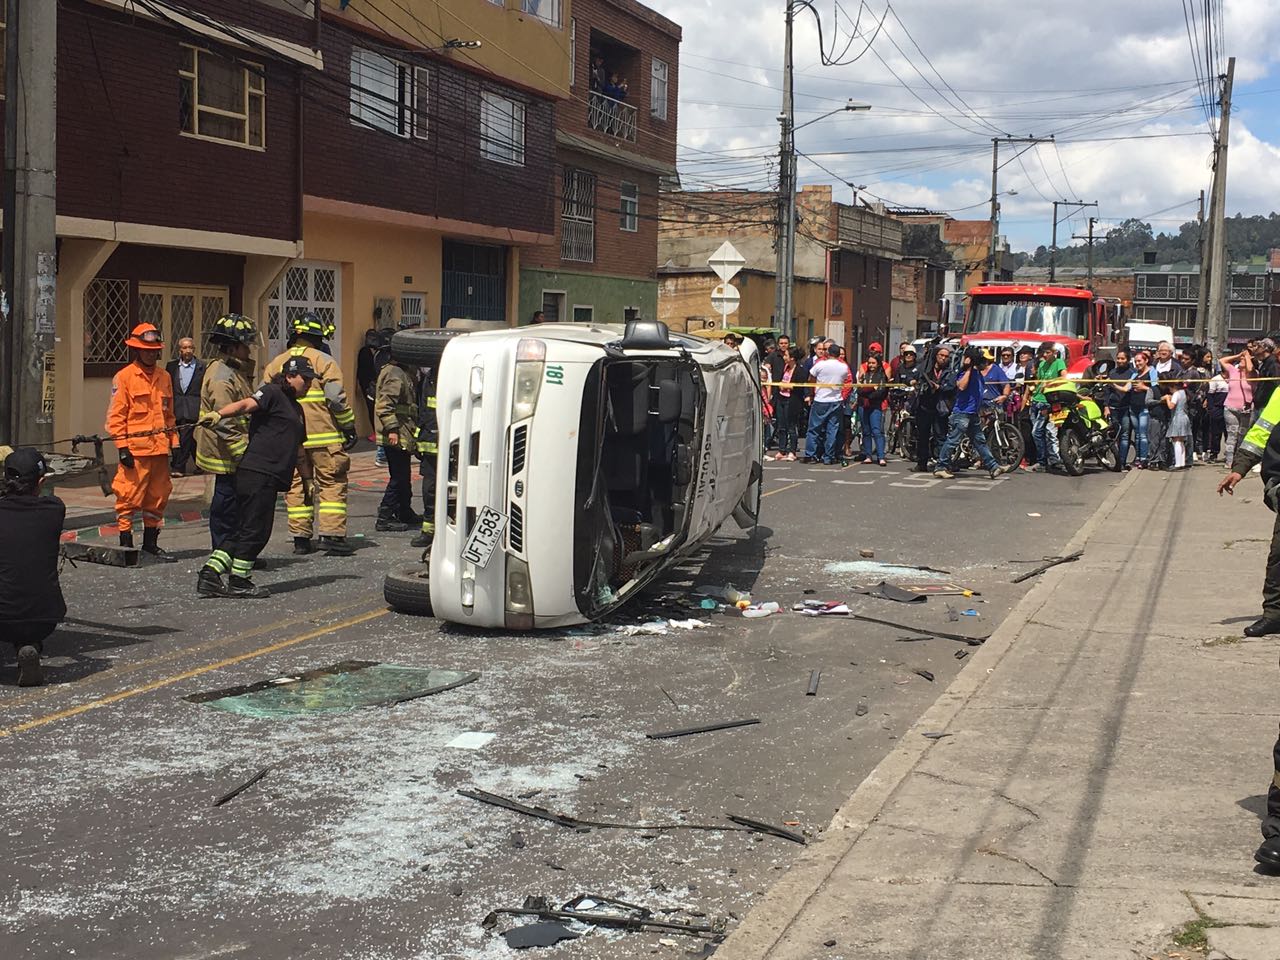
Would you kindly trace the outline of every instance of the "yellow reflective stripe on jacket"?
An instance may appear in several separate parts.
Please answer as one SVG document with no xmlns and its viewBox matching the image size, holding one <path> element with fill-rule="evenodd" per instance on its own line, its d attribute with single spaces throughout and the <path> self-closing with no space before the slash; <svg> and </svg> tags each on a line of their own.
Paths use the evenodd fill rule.
<svg viewBox="0 0 1280 960">
<path fill-rule="evenodd" d="M 207 473 L 222 475 L 234 473 L 239 461 L 223 460 L 201 455 L 198 451 L 195 457 L 196 466 Z"/>
<path fill-rule="evenodd" d="M 426 399 L 426 406 L 431 409 L 437 409 L 437 399 L 435 396 L 431 396 Z"/>
<path fill-rule="evenodd" d="M 347 408 L 346 410 L 335 414 L 335 419 L 340 426 L 353 424 L 355 420 L 355 414 L 353 409 Z"/>
<path fill-rule="evenodd" d="M 426 441 L 418 441 L 417 446 L 419 451 L 428 454 L 438 454 L 438 445 L 436 442 Z"/>
<path fill-rule="evenodd" d="M 347 514 L 347 505 L 341 502 L 320 502 L 318 509 L 320 514 Z"/>
<path fill-rule="evenodd" d="M 322 433 L 313 435 L 309 434 L 303 444 L 303 448 L 312 448 L 325 447 L 333 445 L 341 445 L 344 438 L 340 433 Z"/>
</svg>

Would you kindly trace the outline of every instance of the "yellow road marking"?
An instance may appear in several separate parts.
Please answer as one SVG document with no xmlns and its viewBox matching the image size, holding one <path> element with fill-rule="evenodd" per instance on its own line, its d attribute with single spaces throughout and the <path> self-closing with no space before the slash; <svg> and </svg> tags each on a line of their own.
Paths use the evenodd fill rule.
<svg viewBox="0 0 1280 960">
<path fill-rule="evenodd" d="M 803 481 L 798 481 L 790 484 L 762 494 L 762 498 L 794 488 L 802 485 Z"/>
<path fill-rule="evenodd" d="M 314 621 L 318 618 L 335 614 L 363 605 L 367 601 L 363 599 L 300 614 L 256 627 L 250 630 L 192 646 L 180 647 L 159 655 L 108 669 L 70 684 L 56 684 L 44 686 L 0 703 L 0 711 L 27 706 L 39 700 L 72 690 L 81 690 L 88 686 L 106 682 L 163 662 L 204 652 L 236 642 L 279 631 L 304 621 Z M 127 627 L 122 625 L 89 623 L 70 620 L 65 623 L 73 629 L 82 626 L 98 627 L 128 633 Z"/>
<path fill-rule="evenodd" d="M 0 737 L 16 734 L 148 692 L 228 666 L 266 654 L 278 651 L 314 638 L 387 615 L 390 611 L 385 608 L 366 612 L 341 622 L 324 627 L 242 654 L 231 657 L 136 687 L 108 695 L 93 701 L 35 718 L 8 728 L 0 728 Z"/>
</svg>

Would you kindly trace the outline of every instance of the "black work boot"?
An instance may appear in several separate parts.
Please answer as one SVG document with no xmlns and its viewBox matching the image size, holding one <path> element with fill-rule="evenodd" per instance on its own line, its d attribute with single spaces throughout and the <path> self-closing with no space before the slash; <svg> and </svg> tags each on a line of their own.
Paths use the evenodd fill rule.
<svg viewBox="0 0 1280 960">
<path fill-rule="evenodd" d="M 254 599 L 260 599 L 270 597 L 269 591 L 265 588 L 255 584 L 247 578 L 231 575 L 228 580 L 226 595 L 237 598 Z"/>
<path fill-rule="evenodd" d="M 124 548 L 132 548 L 135 546 L 131 531 L 120 531 L 119 536 L 119 545 Z"/>
<path fill-rule="evenodd" d="M 23 687 L 41 686 L 45 683 L 42 666 L 40 662 L 40 653 L 34 645 L 24 645 L 17 650 L 18 686 Z"/>
<path fill-rule="evenodd" d="M 293 553 L 296 555 L 309 555 L 315 551 L 315 547 L 310 537 L 295 536 L 293 539 Z"/>
<path fill-rule="evenodd" d="M 150 557 L 153 562 L 171 563 L 176 562 L 176 558 L 170 555 L 158 546 L 159 528 L 149 527 L 144 529 L 144 538 L 142 551 Z"/>
<path fill-rule="evenodd" d="M 1246 637 L 1259 637 L 1273 634 L 1280 633 L 1280 620 L 1271 619 L 1265 616 L 1244 628 L 1242 632 Z"/>
<path fill-rule="evenodd" d="M 379 532 L 405 532 L 413 528 L 410 525 L 397 519 L 394 514 L 388 513 L 379 513 L 375 525 L 375 530 Z"/>
<path fill-rule="evenodd" d="M 1255 853 L 1254 857 L 1256 862 L 1269 872 L 1280 872 L 1280 836 L 1266 838 Z"/>
<path fill-rule="evenodd" d="M 320 536 L 319 541 L 319 546 L 328 556 L 351 556 L 356 550 L 344 536 Z"/>
<path fill-rule="evenodd" d="M 422 532 L 413 538 L 410 545 L 417 548 L 427 548 L 431 547 L 434 538 L 432 533 Z"/>
<path fill-rule="evenodd" d="M 205 565 L 199 573 L 197 583 L 197 595 L 203 598 L 220 597 L 228 596 L 227 589 L 221 575 L 211 567 Z"/>
<path fill-rule="evenodd" d="M 397 519 L 401 522 L 407 524 L 412 528 L 419 528 L 423 521 L 423 517 L 410 508 L 398 514 Z"/>
</svg>

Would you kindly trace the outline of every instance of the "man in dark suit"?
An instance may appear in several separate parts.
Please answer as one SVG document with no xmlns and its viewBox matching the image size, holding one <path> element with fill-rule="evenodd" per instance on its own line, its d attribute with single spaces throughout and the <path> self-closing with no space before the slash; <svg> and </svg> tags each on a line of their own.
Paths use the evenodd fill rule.
<svg viewBox="0 0 1280 960">
<path fill-rule="evenodd" d="M 206 364 L 195 355 L 195 344 L 193 339 L 185 337 L 178 341 L 179 357 L 170 361 L 166 368 L 172 381 L 175 419 L 178 426 L 179 443 L 173 450 L 171 461 L 171 476 L 185 476 L 187 466 L 195 452 L 194 425 L 199 418 L 201 390 Z"/>
</svg>

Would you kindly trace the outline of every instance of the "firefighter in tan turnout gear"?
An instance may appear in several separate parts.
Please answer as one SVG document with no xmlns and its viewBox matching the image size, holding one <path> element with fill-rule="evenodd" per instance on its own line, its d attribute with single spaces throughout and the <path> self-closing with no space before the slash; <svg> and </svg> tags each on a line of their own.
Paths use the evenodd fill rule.
<svg viewBox="0 0 1280 960">
<path fill-rule="evenodd" d="M 209 510 L 209 526 L 213 550 L 217 550 L 237 530 L 238 516 L 234 474 L 248 444 L 248 416 L 222 418 L 215 427 L 199 423 L 195 429 L 197 467 L 214 478 L 214 488 Z M 239 314 L 227 314 L 218 319 L 209 335 L 209 342 L 217 347 L 220 356 L 208 364 L 201 387 L 200 410 L 201 414 L 222 409 L 251 395 L 253 389 L 246 375 L 250 368 L 251 349 L 256 339 L 256 330 L 252 321 Z"/>
<path fill-rule="evenodd" d="M 309 554 L 316 548 L 312 541 L 314 516 L 318 515 L 319 547 L 330 555 L 348 556 L 355 550 L 346 539 L 349 457 L 346 451 L 356 442 L 355 416 L 346 396 L 340 367 L 324 349 L 324 343 L 336 332 L 332 321 L 321 320 L 314 312 L 308 312 L 293 320 L 289 348 L 268 364 L 263 375 L 266 382 L 279 373 L 291 357 L 307 357 L 316 373 L 307 393 L 299 399 L 304 412 L 306 431 L 303 453 L 312 475 L 313 505 L 306 504 L 301 474 L 296 471 L 286 499 L 289 528 L 294 541 L 294 554 Z"/>
<path fill-rule="evenodd" d="M 411 457 L 416 452 L 417 416 L 415 372 L 392 357 L 382 368 L 376 382 L 374 412 L 379 442 L 386 454 L 389 482 L 379 508 L 375 529 L 380 532 L 402 532 L 417 528 L 423 518 L 412 510 Z"/>
</svg>

